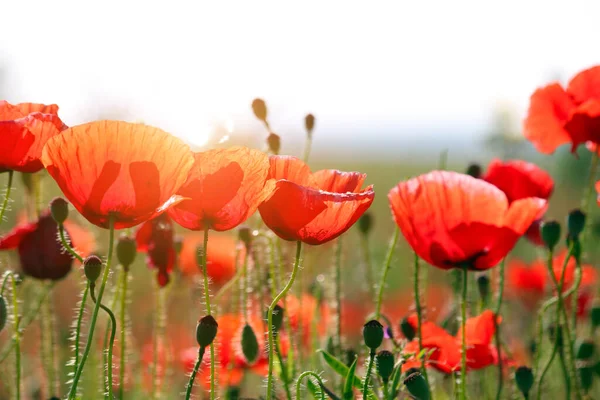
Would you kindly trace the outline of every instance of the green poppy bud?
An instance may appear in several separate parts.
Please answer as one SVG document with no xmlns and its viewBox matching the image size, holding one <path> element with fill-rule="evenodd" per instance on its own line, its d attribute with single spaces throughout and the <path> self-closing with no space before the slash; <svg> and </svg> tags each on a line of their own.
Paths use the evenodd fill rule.
<svg viewBox="0 0 600 400">
<path fill-rule="evenodd" d="M 127 268 L 132 265 L 135 260 L 137 253 L 137 246 L 136 241 L 132 238 L 125 235 L 121 235 L 117 242 L 116 249 L 117 259 L 121 265 L 125 268 Z"/>
<path fill-rule="evenodd" d="M 207 315 L 199 320 L 196 329 L 196 336 L 197 342 L 200 347 L 206 347 L 210 345 L 213 341 L 217 334 L 218 328 L 218 324 L 212 315 Z"/>
<path fill-rule="evenodd" d="M 102 271 L 103 263 L 101 259 L 98 256 L 92 255 L 87 257 L 84 261 L 84 272 L 87 278 L 91 285 L 94 285 L 96 281 L 99 277 Z"/>
<path fill-rule="evenodd" d="M 65 222 L 68 217 L 69 211 L 68 203 L 64 199 L 60 197 L 56 197 L 51 201 L 49 206 L 51 215 L 57 224 L 61 225 Z"/>
<path fill-rule="evenodd" d="M 386 350 L 384 350 L 377 353 L 375 361 L 377 367 L 377 371 L 379 375 L 382 379 L 384 383 L 387 383 L 393 371 L 395 362 L 393 353 Z"/>
<path fill-rule="evenodd" d="M 430 400 L 430 391 L 426 381 L 422 374 L 419 372 L 415 372 L 408 376 L 404 381 L 404 383 L 409 393 L 417 400 Z"/>
<path fill-rule="evenodd" d="M 266 121 L 267 115 L 267 109 L 266 104 L 263 99 L 257 98 L 252 101 L 252 108 L 255 116 L 260 120 L 264 122 Z"/>
<path fill-rule="evenodd" d="M 6 301 L 4 297 L 0 294 L 0 332 L 2 331 L 6 324 L 8 314 Z"/>
<path fill-rule="evenodd" d="M 359 218 L 358 223 L 358 227 L 360 232 L 364 235 L 368 235 L 371 230 L 373 223 L 373 218 L 371 213 L 367 212 L 366 212 Z"/>
<path fill-rule="evenodd" d="M 267 143 L 270 151 L 275 155 L 278 155 L 280 150 L 281 142 L 280 136 L 274 133 L 270 133 L 267 139 Z"/>
<path fill-rule="evenodd" d="M 592 325 L 594 329 L 600 326 L 600 304 L 594 304 L 590 311 L 590 317 Z"/>
<path fill-rule="evenodd" d="M 487 301 L 488 298 L 490 294 L 490 280 L 488 276 L 486 275 L 480 275 L 477 279 L 477 286 L 482 300 Z"/>
<path fill-rule="evenodd" d="M 467 169 L 466 174 L 471 176 L 475 178 L 480 178 L 480 177 L 482 173 L 482 169 L 480 165 L 475 163 L 471 164 L 470 164 Z"/>
<path fill-rule="evenodd" d="M 404 317 L 401 322 L 400 325 L 400 329 L 403 334 L 407 339 L 407 340 L 411 341 L 415 338 L 416 334 L 416 332 L 412 325 L 408 322 L 408 318 Z"/>
<path fill-rule="evenodd" d="M 307 114 L 305 117 L 305 127 L 309 137 L 312 136 L 312 132 L 314 128 L 315 122 L 315 118 L 313 114 Z"/>
<path fill-rule="evenodd" d="M 231 386 L 227 388 L 225 396 L 226 400 L 239 400 L 241 392 L 239 387 L 235 386 Z"/>
<path fill-rule="evenodd" d="M 576 347 L 576 358 L 580 360 L 588 360 L 593 357 L 595 350 L 595 346 L 593 341 L 589 339 L 585 339 L 583 340 L 578 340 Z"/>
<path fill-rule="evenodd" d="M 253 364 L 257 360 L 259 351 L 259 346 L 257 338 L 252 328 L 248 323 L 243 327 L 241 341 L 242 351 L 244 356 L 249 364 Z"/>
<path fill-rule="evenodd" d="M 575 209 L 570 212 L 567 219 L 568 231 L 568 236 L 576 240 L 584 229 L 586 217 L 585 213 L 578 209 Z"/>
<path fill-rule="evenodd" d="M 374 350 L 381 346 L 384 336 L 384 332 L 382 324 L 376 320 L 372 320 L 363 325 L 363 337 L 365 345 L 372 350 Z"/>
<path fill-rule="evenodd" d="M 560 225 L 557 221 L 552 220 L 548 221 L 541 222 L 540 229 L 540 234 L 545 244 L 548 249 L 553 250 L 556 245 L 560 240 L 561 233 L 561 229 Z"/>
<path fill-rule="evenodd" d="M 594 367 L 588 367 L 590 366 L 586 367 L 578 368 L 578 373 L 581 384 L 582 389 L 586 392 L 590 389 L 593 383 L 594 371 Z"/>
<path fill-rule="evenodd" d="M 531 368 L 524 366 L 520 366 L 515 372 L 515 378 L 518 388 L 524 396 L 525 398 L 529 398 L 528 397 L 529 392 L 533 386 L 534 382 L 534 376 Z"/>
</svg>

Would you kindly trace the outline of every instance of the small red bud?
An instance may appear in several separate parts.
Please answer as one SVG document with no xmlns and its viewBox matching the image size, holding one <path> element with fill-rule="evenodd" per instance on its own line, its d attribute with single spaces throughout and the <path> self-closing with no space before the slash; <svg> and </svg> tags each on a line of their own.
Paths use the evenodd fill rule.
<svg viewBox="0 0 600 400">
<path fill-rule="evenodd" d="M 267 139 L 267 143 L 269 147 L 269 149 L 273 154 L 278 155 L 280 150 L 281 141 L 279 136 L 278 135 L 274 133 L 270 133 Z"/>
</svg>

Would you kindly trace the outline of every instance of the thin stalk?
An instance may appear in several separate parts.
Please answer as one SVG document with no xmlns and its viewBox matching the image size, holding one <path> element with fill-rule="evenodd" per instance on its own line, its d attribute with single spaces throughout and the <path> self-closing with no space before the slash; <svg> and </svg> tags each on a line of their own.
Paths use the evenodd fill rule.
<svg viewBox="0 0 600 400">
<path fill-rule="evenodd" d="M 316 373 L 312 371 L 306 371 L 302 373 L 301 373 L 296 382 L 296 399 L 301 399 L 301 384 L 303 379 L 310 376 L 314 378 L 319 384 L 320 389 L 321 388 L 325 386 L 324 385 L 322 378 Z M 320 392 L 321 396 L 321 400 L 325 400 L 325 395 L 322 388 Z"/>
<path fill-rule="evenodd" d="M 8 173 L 8 180 L 7 187 L 5 191 L 4 199 L 2 204 L 2 208 L 0 210 L 0 225 L 3 221 L 4 215 L 6 210 L 8 206 L 8 202 L 9 202 L 12 185 L 13 180 L 14 172 L 13 170 L 9 170 Z"/>
<path fill-rule="evenodd" d="M 565 390 L 566 394 L 565 398 L 570 398 L 571 385 L 570 381 L 571 381 L 568 370 L 564 350 L 564 342 L 562 343 L 559 342 L 559 349 L 558 353 L 564 380 L 565 380 Z"/>
<path fill-rule="evenodd" d="M 365 268 L 365 279 L 368 289 L 369 298 L 374 300 L 375 296 L 375 281 L 373 273 L 373 268 L 371 260 L 371 255 L 369 243 L 367 235 L 361 234 L 361 245 L 362 249 L 363 261 Z"/>
<path fill-rule="evenodd" d="M 21 340 L 21 334 L 19 325 L 21 320 L 19 314 L 16 281 L 13 274 L 11 274 L 12 301 L 13 315 L 13 326 L 14 328 L 13 339 L 15 346 L 15 399 L 20 400 L 21 396 L 21 346 L 20 348 Z"/>
<path fill-rule="evenodd" d="M 86 284 L 79 307 L 76 326 L 74 345 L 74 353 L 73 376 L 76 374 L 79 363 L 79 349 L 81 333 L 81 329 L 85 307 L 90 286 L 88 281 Z"/>
<path fill-rule="evenodd" d="M 200 347 L 198 357 L 195 364 L 191 374 L 187 385 L 186 390 L 185 400 L 189 400 L 190 399 L 192 390 L 194 383 L 195 378 L 199 369 L 199 367 L 202 361 L 205 351 L 206 347 Z"/>
<path fill-rule="evenodd" d="M 290 278 L 286 285 L 278 295 L 273 300 L 267 312 L 268 332 L 268 358 L 269 360 L 267 382 L 267 390 L 266 399 L 271 400 L 273 397 L 273 386 L 274 352 L 275 348 L 273 326 L 273 313 L 275 308 L 281 299 L 285 296 L 292 286 L 295 280 L 299 270 L 300 258 L 302 247 L 302 242 L 298 241 L 297 244 L 295 262 Z"/>
<path fill-rule="evenodd" d="M 68 399 L 71 400 L 75 399 L 78 385 L 80 379 L 92 346 L 95 327 L 102 299 L 110 271 L 114 245 L 114 219 L 111 215 L 109 218 L 109 240 L 108 255 L 100 289 L 90 323 L 90 328 L 85 348 L 80 365 L 79 365 L 75 375 L 69 392 Z"/>
<path fill-rule="evenodd" d="M 203 246 L 202 259 L 202 268 L 204 288 L 205 302 L 207 313 L 209 315 L 211 315 L 210 293 L 209 288 L 209 282 L 207 270 L 207 253 L 208 239 L 209 229 L 205 227 L 204 232 Z M 210 343 L 210 400 L 215 400 L 216 393 L 215 380 L 215 354 L 214 343 Z"/>
<path fill-rule="evenodd" d="M 110 306 L 111 309 L 116 309 L 117 305 L 120 296 L 121 288 L 121 279 L 119 278 L 115 289 L 113 294 L 112 299 Z M 106 325 L 103 343 L 103 350 L 108 348 L 111 330 L 113 325 L 108 323 Z M 103 368 L 104 375 L 105 393 L 109 392 L 108 391 L 108 385 L 110 381 L 108 375 L 108 368 Z M 105 366 L 108 365 L 108 351 L 104 350 L 102 354 L 103 356 L 103 362 Z M 94 286 L 92 284 L 90 287 L 93 292 Z M 123 274 L 120 271 L 119 275 Z"/>
<path fill-rule="evenodd" d="M 128 291 L 128 280 L 129 278 L 128 273 L 129 269 L 124 267 L 121 277 L 121 287 L 120 310 L 120 315 L 119 315 L 121 331 L 120 332 L 120 355 L 119 378 L 119 399 L 124 399 L 125 375 L 126 349 L 126 333 L 127 329 L 126 320 L 126 311 Z"/>
<path fill-rule="evenodd" d="M 389 246 L 384 265 L 381 279 L 378 290 L 375 313 L 375 319 L 379 319 L 381 314 L 381 307 L 383 298 L 383 294 L 387 277 L 390 267 L 393 254 L 395 250 L 399 235 L 399 229 L 400 228 L 396 227 L 391 241 Z"/>
<path fill-rule="evenodd" d="M 111 327 L 110 335 L 109 344 L 107 352 L 107 358 L 105 366 L 107 373 L 105 398 L 112 400 L 113 398 L 113 387 L 112 370 L 113 368 L 112 361 L 114 342 L 116 334 L 116 319 L 114 315 L 110 309 L 99 302 L 95 297 L 94 288 L 92 287 L 90 291 L 90 296 L 93 302 L 96 304 L 100 303 L 100 308 L 107 313 L 110 319 Z"/>
<path fill-rule="evenodd" d="M 537 396 L 537 400 L 541 400 L 541 396 L 542 392 L 543 382 L 546 375 L 549 370 L 558 350 L 559 345 L 559 341 L 557 340 L 556 340 L 550 357 L 547 363 L 544 368 L 539 380 L 538 385 Z"/>
<path fill-rule="evenodd" d="M 286 367 L 284 363 L 283 358 L 279 344 L 278 338 L 276 336 L 275 340 L 275 344 L 276 348 L 275 349 L 278 360 L 281 367 L 281 378 L 287 398 L 287 400 L 292 400 L 291 392 L 289 386 L 289 380 Z"/>
<path fill-rule="evenodd" d="M 55 364 L 55 343 L 54 330 L 55 330 L 52 306 L 52 302 L 49 301 L 44 304 L 42 309 L 41 334 L 41 342 L 44 355 L 46 374 L 48 381 L 49 396 L 52 396 L 58 393 L 57 384 Z"/>
<path fill-rule="evenodd" d="M 462 268 L 462 286 L 461 309 L 461 363 L 460 386 L 460 399 L 465 400 L 467 397 L 467 387 L 466 382 L 467 364 L 466 351 L 467 353 L 466 338 L 466 311 L 467 307 L 468 279 L 468 269 L 465 267 Z"/>
<path fill-rule="evenodd" d="M 585 212 L 588 215 L 590 215 L 590 205 L 594 203 L 591 201 L 594 191 L 596 172 L 598 167 L 599 161 L 599 156 L 595 150 L 592 154 L 592 161 L 591 161 L 588 179 L 588 183 L 582 196 L 581 203 L 581 210 Z M 587 224 L 582 235 L 582 245 L 587 244 L 591 230 L 591 224 Z M 582 248 L 585 250 L 585 247 Z"/>
<path fill-rule="evenodd" d="M 370 349 L 369 358 L 367 366 L 367 368 L 364 380 L 362 390 L 362 397 L 363 399 L 367 399 L 367 394 L 369 387 L 369 382 L 372 369 L 373 366 L 376 353 L 374 349 Z"/>
<path fill-rule="evenodd" d="M 497 301 L 496 307 L 494 313 L 495 341 L 496 346 L 497 350 L 498 364 L 498 380 L 496 394 L 496 400 L 500 400 L 502 392 L 503 386 L 503 364 L 501 354 L 501 345 L 500 326 L 498 323 L 498 316 L 500 315 L 502 306 L 505 282 L 505 259 L 503 259 L 500 265 L 499 278 L 499 285 Z"/>
<path fill-rule="evenodd" d="M 305 144 L 303 155 L 303 161 L 306 163 L 308 163 L 309 158 L 311 150 L 312 144 L 312 134 L 308 134 L 307 137 Z"/>
<path fill-rule="evenodd" d="M 417 333 L 419 349 L 419 353 L 423 350 L 422 337 L 422 311 L 420 299 L 421 294 L 420 293 L 419 283 L 420 281 L 419 276 L 420 268 L 420 264 L 418 255 L 415 252 L 414 257 L 414 280 L 413 278 L 414 289 L 415 305 L 417 317 Z M 421 357 L 421 367 L 422 373 L 426 381 L 428 388 L 429 386 L 429 381 L 428 376 L 426 370 L 425 361 L 425 357 Z"/>
<path fill-rule="evenodd" d="M 582 268 L 581 264 L 580 257 L 576 258 L 575 280 L 574 284 L 569 291 L 573 294 L 570 294 L 571 298 L 572 327 L 574 334 L 573 340 L 575 340 L 577 333 L 577 319 L 578 297 L 578 292 L 581 284 Z M 568 294 L 565 298 L 568 298 Z M 574 345 L 574 343 L 571 344 Z"/>
<path fill-rule="evenodd" d="M 63 224 L 59 224 L 59 237 L 62 245 L 65 250 L 81 263 L 83 264 L 84 260 L 68 243 L 66 240 L 64 226 Z"/>
</svg>

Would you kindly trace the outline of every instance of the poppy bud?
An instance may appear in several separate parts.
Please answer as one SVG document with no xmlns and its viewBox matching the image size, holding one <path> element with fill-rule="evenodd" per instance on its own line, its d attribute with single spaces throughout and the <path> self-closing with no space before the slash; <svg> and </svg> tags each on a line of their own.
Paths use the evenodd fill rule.
<svg viewBox="0 0 600 400">
<path fill-rule="evenodd" d="M 199 320 L 196 329 L 196 336 L 197 342 L 200 347 L 206 347 L 210 345 L 213 341 L 217 334 L 218 326 L 217 322 L 212 315 L 207 315 Z"/>
<path fill-rule="evenodd" d="M 266 104 L 263 99 L 257 98 L 252 101 L 252 108 L 255 116 L 260 120 L 264 122 L 266 121 L 267 115 L 267 109 Z"/>
<path fill-rule="evenodd" d="M 569 237 L 574 239 L 578 238 L 581 233 L 584 229 L 586 217 L 585 213 L 578 209 L 575 209 L 570 212 L 567 219 L 568 233 Z"/>
<path fill-rule="evenodd" d="M 352 348 L 349 348 L 345 350 L 345 353 L 346 365 L 349 367 L 353 364 L 355 360 L 358 355 Z"/>
<path fill-rule="evenodd" d="M 63 224 L 66 220 L 69 214 L 68 203 L 64 199 L 60 197 L 56 197 L 51 201 L 49 206 L 51 215 L 58 225 Z"/>
<path fill-rule="evenodd" d="M 307 114 L 305 117 L 305 125 L 308 135 L 308 136 L 312 136 L 312 132 L 314 128 L 315 120 L 315 119 L 314 115 L 310 114 Z"/>
<path fill-rule="evenodd" d="M 382 379 L 384 383 L 387 383 L 393 371 L 394 366 L 394 362 L 395 362 L 393 353 L 392 352 L 385 350 L 379 352 L 376 356 L 376 360 L 377 371 L 379 375 Z"/>
<path fill-rule="evenodd" d="M 594 372 L 594 368 L 592 367 L 581 367 L 583 368 L 578 368 L 579 379 L 580 379 L 582 389 L 586 392 L 590 389 L 593 383 Z"/>
<path fill-rule="evenodd" d="M 280 150 L 281 141 L 279 136 L 278 135 L 274 133 L 270 133 L 267 139 L 267 142 L 269 149 L 273 154 L 278 155 Z"/>
<path fill-rule="evenodd" d="M 412 367 L 405 371 L 405 378 L 407 378 L 414 373 L 420 373 L 420 368 L 414 367 Z"/>
<path fill-rule="evenodd" d="M 477 286 L 482 300 L 487 301 L 488 297 L 490 293 L 490 280 L 488 276 L 486 275 L 480 275 L 477 279 Z"/>
<path fill-rule="evenodd" d="M 252 328 L 249 324 L 245 324 L 242 331 L 241 343 L 243 354 L 249 364 L 253 364 L 256 360 L 258 356 L 259 348 L 258 340 Z"/>
<path fill-rule="evenodd" d="M 137 246 L 136 241 L 132 238 L 125 235 L 121 235 L 117 243 L 116 250 L 117 258 L 120 264 L 125 268 L 127 268 L 132 265 L 136 257 L 137 253 Z"/>
<path fill-rule="evenodd" d="M 552 220 L 548 221 L 541 222 L 540 228 L 540 232 L 542 239 L 546 245 L 547 249 L 553 250 L 556 245 L 560 240 L 561 230 L 560 224 L 557 221 Z"/>
<path fill-rule="evenodd" d="M 363 337 L 365 345 L 372 350 L 374 350 L 381 346 L 384 336 L 384 332 L 382 324 L 376 320 L 372 320 L 363 325 Z"/>
<path fill-rule="evenodd" d="M 590 317 L 592 325 L 594 329 L 600 326 L 600 304 L 596 304 L 591 308 L 590 313 Z"/>
<path fill-rule="evenodd" d="M 368 235 L 371 230 L 373 223 L 373 218 L 371 214 L 372 213 L 366 212 L 359 218 L 358 223 L 358 227 L 360 231 L 363 235 Z"/>
<path fill-rule="evenodd" d="M 420 372 L 416 372 L 409 375 L 404 381 L 405 386 L 411 395 L 417 400 L 430 400 L 430 391 L 426 381 L 422 374 Z"/>
<path fill-rule="evenodd" d="M 467 169 L 466 174 L 471 176 L 475 178 L 480 178 L 482 171 L 482 169 L 480 165 L 475 163 L 471 164 L 470 164 Z"/>
<path fill-rule="evenodd" d="M 226 400 L 239 400 L 240 392 L 240 388 L 235 386 L 229 386 L 226 391 L 226 395 L 225 396 Z"/>
<path fill-rule="evenodd" d="M 1 295 L 0 296 L 0 332 L 2 331 L 6 324 L 8 314 L 7 310 L 7 306 L 5 298 Z"/>
<path fill-rule="evenodd" d="M 277 333 L 280 329 L 283 323 L 284 314 L 284 310 L 282 306 L 276 305 L 273 311 L 272 317 L 272 321 L 274 332 Z"/>
<path fill-rule="evenodd" d="M 515 372 L 515 378 L 517 386 L 525 398 L 528 398 L 529 391 L 530 391 L 534 383 L 534 376 L 531 368 L 524 366 L 519 366 Z"/>
<path fill-rule="evenodd" d="M 408 322 L 408 318 L 404 317 L 400 323 L 400 327 L 401 331 L 406 338 L 407 340 L 411 341 L 415 338 L 416 334 L 416 332 L 412 325 Z"/>
<path fill-rule="evenodd" d="M 580 341 L 576 345 L 576 358 L 580 360 L 589 360 L 594 355 L 595 347 L 593 340 L 585 339 Z"/>
<path fill-rule="evenodd" d="M 83 263 L 84 267 L 84 272 L 88 280 L 93 287 L 96 281 L 99 277 L 101 273 L 103 264 L 101 259 L 98 256 L 92 255 L 86 258 Z"/>
<path fill-rule="evenodd" d="M 180 254 L 183 247 L 183 238 L 180 236 L 176 236 L 173 241 L 173 247 L 176 253 L 176 254 Z"/>
<path fill-rule="evenodd" d="M 243 243 L 247 249 L 250 247 L 252 240 L 252 232 L 250 228 L 246 226 L 243 226 L 238 229 L 238 236 L 239 240 Z"/>
</svg>

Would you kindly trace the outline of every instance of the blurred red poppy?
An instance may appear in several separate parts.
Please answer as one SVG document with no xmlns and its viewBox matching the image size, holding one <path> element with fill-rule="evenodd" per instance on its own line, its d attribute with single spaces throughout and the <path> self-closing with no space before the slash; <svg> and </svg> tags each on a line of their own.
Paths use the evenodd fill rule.
<svg viewBox="0 0 600 400">
<path fill-rule="evenodd" d="M 284 240 L 299 241 L 313 245 L 322 244 L 338 237 L 350 228 L 370 206 L 374 198 L 373 186 L 361 189 L 366 175 L 356 172 L 343 172 L 335 170 L 322 170 L 313 174 L 305 163 L 295 157 L 285 156 L 270 156 L 270 178 L 276 180 L 275 188 L 271 195 L 259 208 L 263 221 L 273 232 Z"/>
<path fill-rule="evenodd" d="M 272 190 L 272 183 L 267 182 L 269 167 L 268 156 L 260 151 L 243 147 L 233 147 L 225 149 L 215 149 L 195 154 L 195 162 L 184 185 L 179 189 L 178 194 L 188 199 L 169 210 L 170 215 L 176 223 L 188 229 L 195 230 L 203 230 L 207 228 L 219 231 L 229 230 L 241 224 L 255 212 L 259 205 Z"/>
<path fill-rule="evenodd" d="M 43 166 L 40 160 L 43 148 L 48 139 L 60 133 L 66 127 L 57 115 L 58 106 L 29 103 L 24 103 L 12 105 L 5 101 L 0 101 L 0 136 L 2 143 L 0 150 L 0 172 L 11 170 L 32 173 L 41 170 Z"/>
<path fill-rule="evenodd" d="M 536 218 L 546 210 L 546 201 L 538 198 L 528 198 L 517 200 L 509 204 L 505 194 L 496 187 L 486 182 L 467 175 L 445 171 L 434 171 L 401 183 L 390 191 L 388 196 L 394 218 L 410 246 L 423 259 L 430 264 L 443 269 L 464 268 L 475 270 L 483 270 L 491 268 L 501 261 Z"/>
<path fill-rule="evenodd" d="M 421 327 L 423 348 L 431 351 L 426 361 L 426 366 L 434 368 L 444 373 L 449 374 L 461 369 L 461 348 L 462 336 L 460 331 L 455 338 L 446 331 L 432 322 L 424 321 Z M 497 362 L 497 350 L 490 344 L 495 333 L 494 318 L 493 311 L 487 310 L 478 316 L 467 319 L 466 324 L 467 364 L 468 371 L 484 368 Z M 418 339 L 414 339 L 404 347 L 403 352 L 408 358 L 407 362 L 402 366 L 402 370 L 406 371 L 411 368 L 419 368 L 421 363 L 414 356 L 419 353 L 419 346 Z M 417 327 L 417 316 L 413 314 L 406 319 L 416 331 Z M 498 323 L 502 320 L 499 316 Z"/>
<path fill-rule="evenodd" d="M 212 235 L 209 237 L 207 258 L 207 272 L 213 284 L 220 286 L 229 281 L 236 273 L 236 265 L 235 258 L 237 242 L 233 237 L 221 235 Z M 199 233 L 189 233 L 184 236 L 182 248 L 180 253 L 178 266 L 184 276 L 194 276 L 202 273 L 197 262 L 198 247 L 203 246 L 203 234 Z M 245 247 L 240 245 L 238 250 L 239 254 L 238 265 L 242 265 L 242 261 L 245 256 Z"/>
<path fill-rule="evenodd" d="M 63 250 L 62 246 L 57 239 L 58 231 L 58 226 L 49 213 L 44 213 L 37 221 L 18 225 L 9 233 L 0 239 L 0 250 L 18 249 L 21 268 L 24 274 L 40 280 L 59 280 L 63 278 L 71 271 L 73 260 L 70 254 Z M 67 238 L 67 242 L 71 244 L 71 240 Z"/>
<path fill-rule="evenodd" d="M 115 229 L 123 229 L 137 225 L 156 216 L 183 199 L 174 195 L 184 182 L 193 164 L 193 156 L 188 146 L 178 139 L 162 130 L 141 124 L 135 124 L 118 121 L 98 121 L 70 128 L 49 140 L 43 150 L 42 160 L 49 173 L 57 182 L 65 196 L 81 214 L 93 224 L 106 229 L 109 225 L 109 216 L 113 217 Z"/>
<path fill-rule="evenodd" d="M 283 300 L 280 304 L 284 309 L 284 313 L 289 317 L 291 330 L 295 333 L 301 328 L 301 338 L 303 346 L 311 352 L 313 349 L 313 331 L 318 339 L 322 338 L 326 335 L 330 320 L 330 310 L 323 300 L 320 305 L 314 296 L 304 293 L 301 298 L 291 295 L 286 296 L 285 307 Z"/>
<path fill-rule="evenodd" d="M 167 214 L 164 213 L 148 221 L 144 222 L 136 232 L 136 239 L 138 251 L 147 253 L 147 263 L 150 268 L 157 269 L 157 281 L 160 287 L 166 286 L 169 281 L 169 274 L 171 273 L 176 261 L 176 254 L 174 246 L 174 236 L 173 223 Z"/>
<path fill-rule="evenodd" d="M 571 79 L 565 90 L 559 83 L 553 83 L 538 89 L 531 96 L 529 109 L 524 124 L 524 134 L 540 152 L 550 154 L 559 146 L 571 142 L 571 151 L 574 152 L 580 144 L 589 141 L 596 143 L 600 143 L 600 66 L 595 66 L 580 72 Z"/>
</svg>

